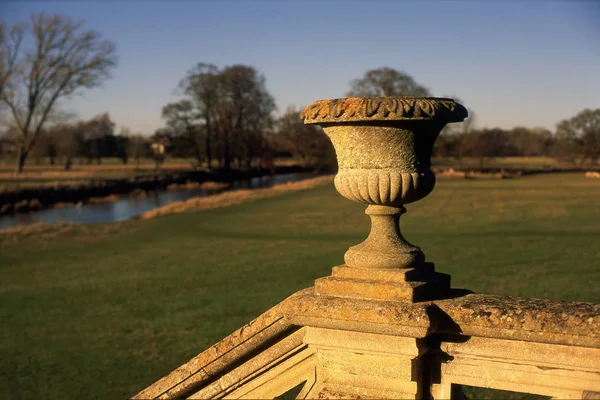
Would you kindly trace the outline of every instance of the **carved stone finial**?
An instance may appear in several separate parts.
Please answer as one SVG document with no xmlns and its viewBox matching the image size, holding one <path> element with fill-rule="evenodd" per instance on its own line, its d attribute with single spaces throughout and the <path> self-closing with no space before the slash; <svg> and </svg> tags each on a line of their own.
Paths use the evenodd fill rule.
<svg viewBox="0 0 600 400">
<path fill-rule="evenodd" d="M 352 247 L 345 253 L 346 266 L 364 269 L 382 269 L 395 270 L 394 274 L 405 274 L 414 269 L 432 270 L 432 266 L 426 262 L 422 250 L 404 240 L 400 231 L 399 218 L 405 211 L 404 205 L 422 199 L 434 189 L 435 177 L 430 168 L 430 160 L 434 142 L 442 129 L 448 122 L 459 122 L 468 116 L 467 109 L 450 98 L 386 97 L 320 100 L 305 108 L 300 115 L 305 124 L 320 124 L 333 143 L 336 152 L 339 169 L 335 179 L 335 187 L 341 195 L 351 200 L 369 204 L 366 213 L 371 217 L 372 227 L 368 238 L 360 244 Z M 426 281 L 421 274 L 416 274 Z"/>
</svg>

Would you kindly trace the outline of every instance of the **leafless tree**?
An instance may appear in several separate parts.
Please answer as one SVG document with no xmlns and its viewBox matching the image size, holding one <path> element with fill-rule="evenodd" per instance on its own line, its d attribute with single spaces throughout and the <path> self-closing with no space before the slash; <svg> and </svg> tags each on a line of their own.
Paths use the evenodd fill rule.
<svg viewBox="0 0 600 400">
<path fill-rule="evenodd" d="M 544 128 L 530 128 L 519 126 L 508 131 L 509 140 L 519 156 L 529 157 L 534 156 L 540 156 L 548 154 L 551 146 L 553 137 L 551 132 Z"/>
<path fill-rule="evenodd" d="M 456 158 L 461 165 L 462 159 L 473 146 L 472 140 L 474 136 L 469 134 L 474 130 L 476 115 L 474 110 L 467 106 L 468 116 L 464 121 L 457 123 L 450 123 L 445 126 L 434 146 L 434 154 L 441 156 L 452 156 Z M 463 101 L 456 96 L 445 96 L 453 99 L 457 102 L 464 105 Z"/>
<path fill-rule="evenodd" d="M 275 109 L 275 102 L 265 85 L 265 77 L 252 67 L 244 65 L 235 65 L 226 67 L 220 70 L 213 65 L 207 64 L 197 64 L 179 84 L 180 90 L 189 97 L 200 123 L 203 127 L 206 157 L 210 165 L 214 155 L 219 161 L 222 168 L 229 168 L 234 159 L 241 166 L 249 167 L 253 159 L 261 157 L 265 145 L 264 134 L 273 124 L 272 114 Z M 190 103 L 186 103 L 186 112 L 192 112 L 187 107 Z"/>
<path fill-rule="evenodd" d="M 146 140 L 141 134 L 137 133 L 138 134 L 131 134 L 129 137 L 128 146 L 127 150 L 129 155 L 135 160 L 136 164 L 136 168 L 139 168 L 141 158 L 149 154 L 150 154 L 149 145 Z"/>
<path fill-rule="evenodd" d="M 313 125 L 305 125 L 299 116 L 299 112 L 295 107 L 289 106 L 286 111 L 277 121 L 277 127 L 275 137 L 277 147 L 283 150 L 290 152 L 294 157 L 298 158 L 303 166 L 324 170 L 328 170 L 335 169 L 335 153 L 332 144 L 320 127 Z"/>
<path fill-rule="evenodd" d="M 253 67 L 242 65 L 234 65 L 223 69 L 220 75 L 221 96 L 218 108 L 221 126 L 226 145 L 224 149 L 224 167 L 228 169 L 231 159 L 236 158 L 240 167 L 243 161 L 248 168 L 253 158 L 260 157 L 264 139 L 263 134 L 273 123 L 272 114 L 275 109 L 275 100 L 266 89 L 264 76 L 256 71 Z"/>
<path fill-rule="evenodd" d="M 110 69 L 116 65 L 115 44 L 101 39 L 101 35 L 94 31 L 83 29 L 83 21 L 75 22 L 66 16 L 41 14 L 31 16 L 30 24 L 18 23 L 9 29 L 0 21 L 0 102 L 2 106 L 1 113 L 11 119 L 18 129 L 17 144 L 17 163 L 16 172 L 22 172 L 26 159 L 48 120 L 56 110 L 58 101 L 76 94 L 82 90 L 98 86 L 108 77 Z"/>
<path fill-rule="evenodd" d="M 198 167 L 202 165 L 203 159 L 203 137 L 199 124 L 199 113 L 190 100 L 182 100 L 176 103 L 170 103 L 163 107 L 162 112 L 162 116 L 165 120 L 171 134 L 185 139 L 188 145 L 192 147 L 193 151 Z"/>
<path fill-rule="evenodd" d="M 409 75 L 404 72 L 387 67 L 380 68 L 367 71 L 362 78 L 351 81 L 351 89 L 346 96 L 355 97 L 384 96 L 406 96 L 423 97 L 430 96 L 429 90 L 425 87 L 419 84 Z"/>
<path fill-rule="evenodd" d="M 217 135 L 219 133 L 216 128 L 216 109 L 219 99 L 219 74 L 220 72 L 216 66 L 211 64 L 199 63 L 187 73 L 186 77 L 181 80 L 179 84 L 179 89 L 193 100 L 199 118 L 203 121 L 204 127 L 204 134 L 207 165 L 210 170 L 213 158 L 213 150 L 214 142 L 218 140 Z"/>
<path fill-rule="evenodd" d="M 101 164 L 102 157 L 109 156 L 114 156 L 116 152 L 116 142 L 114 134 L 115 124 L 111 119 L 108 113 L 104 113 L 94 117 L 87 121 L 83 121 L 80 125 L 82 146 L 81 147 L 81 154 L 86 157 L 89 164 L 95 158 L 97 163 Z"/>
<path fill-rule="evenodd" d="M 83 141 L 83 133 L 85 129 L 85 122 L 81 121 L 74 123 L 67 123 L 55 124 L 48 130 L 54 139 L 56 146 L 57 156 L 64 158 L 64 170 L 70 170 L 74 159 L 82 151 Z"/>
<path fill-rule="evenodd" d="M 562 143 L 566 150 L 570 152 L 577 152 L 582 158 L 581 163 L 588 159 L 593 163 L 597 163 L 600 159 L 600 109 L 585 109 L 570 119 L 561 121 L 557 126 L 557 137 Z"/>
</svg>

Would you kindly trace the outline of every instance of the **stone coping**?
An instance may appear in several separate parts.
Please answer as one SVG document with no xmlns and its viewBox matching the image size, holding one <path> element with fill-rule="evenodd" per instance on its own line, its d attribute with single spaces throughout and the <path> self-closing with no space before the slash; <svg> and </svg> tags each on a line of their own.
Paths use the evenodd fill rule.
<svg viewBox="0 0 600 400">
<path fill-rule="evenodd" d="M 471 336 L 489 337 L 578 346 L 600 348 L 600 304 L 516 297 L 511 297 L 477 294 L 469 294 L 447 300 L 440 300 L 433 302 L 446 316 L 446 321 L 451 321 L 459 327 L 458 333 L 455 327 L 447 326 L 442 322 L 438 330 L 450 333 L 456 333 Z"/>
<path fill-rule="evenodd" d="M 463 290 L 453 290 L 449 299 L 415 303 L 403 302 L 386 302 L 324 296 L 316 295 L 312 287 L 297 292 L 244 326 L 139 393 L 134 398 L 141 399 L 167 397 L 180 397 L 212 381 L 254 355 L 303 326 L 309 326 L 419 338 L 438 333 L 445 334 L 518 340 L 533 342 L 600 348 L 600 304 L 474 294 Z"/>
<path fill-rule="evenodd" d="M 305 124 L 317 124 L 343 122 L 376 121 L 393 121 L 406 120 L 411 121 L 436 120 L 445 123 L 462 121 L 469 115 L 466 108 L 452 99 L 446 98 L 424 97 L 365 97 L 363 98 L 347 98 L 319 100 L 304 108 L 300 115 Z"/>
</svg>

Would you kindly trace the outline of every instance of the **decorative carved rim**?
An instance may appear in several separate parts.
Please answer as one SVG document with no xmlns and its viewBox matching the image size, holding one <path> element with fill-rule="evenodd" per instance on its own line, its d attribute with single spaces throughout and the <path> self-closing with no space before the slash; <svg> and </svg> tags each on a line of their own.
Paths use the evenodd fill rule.
<svg viewBox="0 0 600 400">
<path fill-rule="evenodd" d="M 323 100 L 319 100 L 303 109 L 300 115 L 305 124 L 318 124 L 331 122 L 358 121 L 383 121 L 406 120 L 438 120 L 446 122 L 459 122 L 464 120 L 468 115 L 466 108 L 452 99 L 446 98 L 424 97 L 365 97 L 363 98 L 347 98 Z"/>
</svg>

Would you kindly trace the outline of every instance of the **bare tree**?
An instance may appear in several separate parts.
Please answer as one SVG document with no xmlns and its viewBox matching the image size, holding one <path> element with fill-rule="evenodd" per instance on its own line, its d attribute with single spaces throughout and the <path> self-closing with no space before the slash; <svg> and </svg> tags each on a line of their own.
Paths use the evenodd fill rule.
<svg viewBox="0 0 600 400">
<path fill-rule="evenodd" d="M 45 129 L 40 135 L 32 151 L 38 159 L 43 158 L 48 158 L 51 165 L 55 165 L 55 160 L 58 155 L 58 142 L 60 139 L 55 133 L 53 129 Z"/>
<path fill-rule="evenodd" d="M 387 67 L 380 68 L 367 71 L 362 78 L 351 81 L 351 89 L 346 96 L 355 97 L 386 96 L 407 96 L 422 97 L 431 96 L 428 89 L 415 82 L 411 76 L 403 72 Z"/>
<path fill-rule="evenodd" d="M 323 170 L 331 170 L 335 163 L 335 155 L 333 147 L 330 141 L 320 127 L 313 125 L 305 125 L 299 116 L 299 112 L 295 107 L 289 106 L 286 111 L 277 121 L 277 127 L 275 136 L 277 148 L 290 152 L 293 156 L 298 158 L 303 166 Z"/>
<path fill-rule="evenodd" d="M 265 85 L 265 77 L 252 67 L 244 65 L 235 65 L 226 67 L 221 70 L 210 64 L 197 64 L 180 83 L 179 87 L 191 100 L 197 113 L 193 118 L 198 118 L 200 125 L 204 126 L 203 132 L 207 159 L 210 166 L 213 156 L 219 160 L 221 167 L 228 168 L 235 159 L 240 167 L 243 162 L 248 168 L 254 158 L 260 158 L 266 146 L 264 132 L 270 128 L 273 122 L 272 114 L 275 109 L 275 102 Z M 186 112 L 191 111 L 186 102 Z"/>
<path fill-rule="evenodd" d="M 204 123 L 204 134 L 207 165 L 209 169 L 211 168 L 214 142 L 218 140 L 217 136 L 219 133 L 216 128 L 216 109 L 219 99 L 219 76 L 220 72 L 216 66 L 211 64 L 199 63 L 187 73 L 186 77 L 181 80 L 179 84 L 179 89 L 193 100 L 196 109 L 198 113 L 198 118 Z"/>
<path fill-rule="evenodd" d="M 127 152 L 135 160 L 136 164 L 136 168 L 139 168 L 140 163 L 140 159 L 150 153 L 149 148 L 147 141 L 141 134 L 137 133 L 135 134 L 131 134 L 129 137 Z"/>
<path fill-rule="evenodd" d="M 74 159 L 78 155 L 82 149 L 83 143 L 83 133 L 85 128 L 85 122 L 81 121 L 74 123 L 62 123 L 53 125 L 48 131 L 50 132 L 55 141 L 57 154 L 60 157 L 64 157 L 64 170 L 70 170 Z"/>
<path fill-rule="evenodd" d="M 197 166 L 200 167 L 203 161 L 203 138 L 198 123 L 199 115 L 197 110 L 190 100 L 182 100 L 176 103 L 170 103 L 163 107 L 162 112 L 162 116 L 165 120 L 170 132 L 175 136 L 183 138 L 193 150 L 197 162 Z"/>
<path fill-rule="evenodd" d="M 244 162 L 248 168 L 253 158 L 260 157 L 264 143 L 264 132 L 271 127 L 273 122 L 272 113 L 276 108 L 274 99 L 265 86 L 266 78 L 252 67 L 243 65 L 234 65 L 223 69 L 220 75 L 220 88 L 221 92 L 220 101 L 218 106 L 220 126 L 224 140 L 223 167 L 228 168 L 232 159 L 237 158 L 239 167 Z"/>
<path fill-rule="evenodd" d="M 489 129 L 484 129 L 477 131 L 473 131 L 462 136 L 466 139 L 467 149 L 467 154 L 474 157 L 478 157 L 480 162 L 480 168 L 484 168 L 484 162 L 486 158 L 490 158 L 506 156 L 515 156 L 516 152 L 510 145 L 509 136 L 507 132 L 499 128 L 493 128 Z"/>
<path fill-rule="evenodd" d="M 600 109 L 585 109 L 570 119 L 561 121 L 557 126 L 557 139 L 566 147 L 569 152 L 578 152 L 582 157 L 581 161 L 582 163 L 589 158 L 592 163 L 597 163 L 600 158 Z"/>
<path fill-rule="evenodd" d="M 109 75 L 110 69 L 116 65 L 115 44 L 102 39 L 99 33 L 89 30 L 83 30 L 83 21 L 75 22 L 66 16 L 41 14 L 32 15 L 30 24 L 15 24 L 7 34 L 4 22 L 0 22 L 0 101 L 3 114 L 8 114 L 18 128 L 17 147 L 18 154 L 16 172 L 22 172 L 26 159 L 48 120 L 55 111 L 59 100 L 77 94 L 82 90 L 99 86 Z M 24 49 L 24 43 L 31 43 L 31 48 Z"/>
<path fill-rule="evenodd" d="M 82 123 L 80 127 L 83 130 L 81 136 L 82 143 L 81 152 L 87 159 L 89 165 L 93 159 L 96 159 L 97 163 L 101 164 L 102 157 L 114 156 L 116 152 L 116 142 L 114 134 L 115 124 L 111 119 L 108 113 L 104 113 L 94 117 L 89 120 Z"/>
<path fill-rule="evenodd" d="M 517 126 L 508 131 L 510 141 L 512 146 L 517 152 L 519 156 L 529 157 L 534 156 L 539 156 L 547 154 L 551 146 L 553 137 L 551 132 L 544 128 L 529 128 L 521 126 Z"/>
<path fill-rule="evenodd" d="M 434 154 L 438 156 L 451 156 L 456 158 L 460 166 L 463 157 L 472 147 L 472 140 L 474 136 L 469 134 L 474 130 L 475 112 L 468 106 L 468 116 L 464 121 L 457 123 L 451 123 L 446 125 L 441 132 L 439 137 L 434 146 Z M 456 96 L 444 96 L 447 97 L 452 98 L 457 102 L 463 104 L 462 100 Z"/>
</svg>

